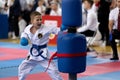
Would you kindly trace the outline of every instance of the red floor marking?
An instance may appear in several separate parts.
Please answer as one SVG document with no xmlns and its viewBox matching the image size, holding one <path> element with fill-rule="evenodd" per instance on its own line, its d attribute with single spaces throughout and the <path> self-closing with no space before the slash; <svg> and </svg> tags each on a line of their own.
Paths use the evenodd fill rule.
<svg viewBox="0 0 120 80">
<path fill-rule="evenodd" d="M 18 80 L 18 78 L 16 77 L 12 77 L 8 78 L 0 78 L 0 80 Z"/>
<path fill-rule="evenodd" d="M 4 48 L 0 47 L 0 60 L 10 60 L 14 59 L 25 58 L 28 52 L 28 50 L 18 49 L 8 48 Z M 50 52 L 51 54 L 50 55 L 54 54 L 54 52 Z"/>
<path fill-rule="evenodd" d="M 118 62 L 111 62 L 107 63 L 99 64 L 88 66 L 87 67 L 86 71 L 84 73 L 80 73 L 76 76 L 78 76 L 78 78 L 88 76 L 93 76 L 101 74 L 110 73 L 111 72 L 120 71 L 120 61 Z M 47 73 L 43 72 L 43 73 L 32 74 L 28 75 L 27 79 L 25 80 L 51 80 Z M 11 77 L 9 78 L 0 78 L 0 80 L 18 80 L 17 77 Z M 66 80 L 68 80 L 68 74 L 65 73 L 61 73 L 62 77 Z M 43 79 L 40 79 L 41 78 Z"/>
<path fill-rule="evenodd" d="M 26 80 L 52 80 L 49 75 L 45 72 L 42 73 L 34 74 L 28 76 Z M 61 73 L 61 75 L 65 80 L 69 80 L 67 78 L 67 74 Z"/>
<path fill-rule="evenodd" d="M 20 49 L 6 48 L 1 48 L 0 46 L 0 52 L 1 56 L 0 54 L 0 60 L 8 60 L 15 59 L 22 58 L 26 57 L 27 53 L 27 50 Z"/>
<path fill-rule="evenodd" d="M 118 62 L 112 62 L 100 64 L 98 64 L 90 66 L 87 67 L 85 72 L 78 75 L 79 77 L 88 76 L 93 76 L 99 74 L 103 74 L 117 71 L 120 71 L 120 61 Z"/>
<path fill-rule="evenodd" d="M 48 74 L 44 72 L 43 73 L 31 74 L 27 76 L 26 80 L 52 80 Z M 0 78 L 0 80 L 18 80 L 18 77 L 11 77 L 9 78 Z M 62 77 L 66 80 L 68 80 L 67 75 L 68 74 L 61 73 Z"/>
</svg>

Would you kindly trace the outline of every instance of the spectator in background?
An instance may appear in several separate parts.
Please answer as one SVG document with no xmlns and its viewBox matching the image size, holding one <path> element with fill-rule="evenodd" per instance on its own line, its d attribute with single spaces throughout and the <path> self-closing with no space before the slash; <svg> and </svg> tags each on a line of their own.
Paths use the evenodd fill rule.
<svg viewBox="0 0 120 80">
<path fill-rule="evenodd" d="M 58 5 L 58 2 L 54 1 L 52 1 L 51 4 L 51 8 L 50 15 L 53 16 L 61 16 L 62 14 L 61 9 Z"/>
<path fill-rule="evenodd" d="M 58 3 L 58 7 L 61 7 L 61 0 L 51 0 Z"/>
<path fill-rule="evenodd" d="M 0 0 L 0 11 L 1 15 L 4 8 L 6 1 L 7 0 Z"/>
<path fill-rule="evenodd" d="M 31 13 L 34 9 L 33 9 L 35 4 L 35 0 L 19 0 L 21 8 L 22 9 L 21 14 L 22 14 L 24 19 L 27 23 L 27 26 L 30 22 L 30 17 L 29 17 Z"/>
<path fill-rule="evenodd" d="M 38 6 L 38 1 L 40 0 L 34 0 L 34 4 L 32 10 L 30 11 L 35 11 Z"/>
<path fill-rule="evenodd" d="M 110 7 L 110 10 L 114 9 L 117 5 L 116 2 L 116 0 L 112 0 Z"/>
<path fill-rule="evenodd" d="M 5 3 L 5 0 L 0 0 L 0 8 L 3 8 Z"/>
<path fill-rule="evenodd" d="M 51 4 L 49 3 L 53 0 L 45 0 L 45 4 L 46 8 L 45 15 L 50 15 L 51 8 Z"/>
<path fill-rule="evenodd" d="M 9 9 L 8 4 L 8 0 L 0 0 L 0 13 L 8 16 L 9 18 Z"/>
<path fill-rule="evenodd" d="M 100 5 L 100 0 L 93 0 L 93 4 L 92 8 L 97 14 L 98 9 Z"/>
<path fill-rule="evenodd" d="M 40 14 L 44 15 L 45 13 L 46 7 L 44 5 L 44 0 L 38 0 L 38 7 L 36 8 L 36 12 L 37 10 Z"/>
<path fill-rule="evenodd" d="M 11 29 L 12 35 L 12 39 L 17 39 L 15 38 L 19 37 L 19 33 L 18 22 L 18 18 L 21 13 L 21 6 L 19 0 L 12 0 L 13 4 L 13 5 L 10 6 L 9 19 L 9 25 Z"/>
<path fill-rule="evenodd" d="M 28 5 L 27 10 L 31 11 L 35 3 L 35 0 L 26 0 L 27 5 L 27 7 Z M 22 0 L 22 1 L 23 1 L 24 0 Z"/>
<path fill-rule="evenodd" d="M 24 20 L 22 16 L 19 16 L 18 20 L 19 32 L 19 36 L 21 36 L 21 34 L 24 30 L 27 25 L 27 22 Z"/>
<path fill-rule="evenodd" d="M 112 3 L 106 0 L 100 0 L 100 4 L 98 10 L 97 14 L 98 12 L 98 21 L 100 24 L 99 25 L 99 29 L 102 36 L 101 40 L 107 44 L 104 45 L 110 45 L 109 40 L 109 35 L 108 22 L 109 15 L 110 9 L 110 3 Z"/>
<path fill-rule="evenodd" d="M 96 28 L 98 24 L 97 17 L 97 16 L 93 9 L 92 10 L 93 1 L 89 0 L 84 0 L 83 5 L 84 3 L 84 8 L 87 12 L 87 19 L 85 20 L 87 20 L 86 24 L 82 25 L 80 28 L 79 27 L 77 31 L 80 33 L 85 35 L 86 36 L 93 36 L 93 35 L 97 28 Z"/>
<path fill-rule="evenodd" d="M 45 5 L 46 7 L 50 7 L 51 4 L 50 4 L 52 0 L 43 0 L 45 1 Z"/>
<path fill-rule="evenodd" d="M 112 59 L 111 57 L 110 60 L 119 60 L 119 58 L 116 44 L 115 39 L 120 39 L 120 0 L 116 0 L 117 2 L 117 7 L 112 10 L 111 11 L 109 17 L 109 32 L 110 38 L 109 39 L 111 43 L 111 46 L 113 53 Z"/>
<path fill-rule="evenodd" d="M 85 1 L 82 0 L 82 25 L 85 25 L 87 22 L 87 11 L 84 7 L 84 3 L 83 2 Z"/>
</svg>

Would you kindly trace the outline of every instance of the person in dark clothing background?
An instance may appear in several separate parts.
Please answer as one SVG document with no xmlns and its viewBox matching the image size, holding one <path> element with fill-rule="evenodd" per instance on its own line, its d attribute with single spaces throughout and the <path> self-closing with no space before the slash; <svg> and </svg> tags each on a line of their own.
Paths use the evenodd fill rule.
<svg viewBox="0 0 120 80">
<path fill-rule="evenodd" d="M 109 35 L 108 22 L 109 17 L 110 7 L 111 1 L 104 0 L 100 0 L 100 4 L 98 10 L 98 22 L 100 22 L 99 29 L 102 36 L 101 40 L 104 41 L 106 41 L 106 45 L 110 45 L 109 40 Z"/>
<path fill-rule="evenodd" d="M 117 7 L 111 10 L 109 16 L 109 35 L 110 35 L 109 39 L 111 43 L 112 54 L 112 58 L 109 59 L 111 60 L 119 60 L 119 53 L 117 49 L 117 44 L 115 40 L 117 39 L 120 40 L 120 0 L 116 0 Z"/>
<path fill-rule="evenodd" d="M 14 32 L 16 37 L 20 36 L 19 35 L 18 21 L 18 18 L 21 12 L 21 8 L 20 5 L 19 0 L 15 0 L 13 4 L 10 8 L 9 17 L 9 24 L 11 31 L 13 31 Z M 14 37 L 13 38 L 14 40 Z"/>
</svg>

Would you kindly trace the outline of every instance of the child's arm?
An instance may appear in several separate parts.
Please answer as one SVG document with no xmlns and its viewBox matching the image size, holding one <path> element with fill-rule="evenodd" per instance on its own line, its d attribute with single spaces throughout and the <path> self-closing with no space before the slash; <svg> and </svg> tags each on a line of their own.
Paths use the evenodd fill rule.
<svg viewBox="0 0 120 80">
<path fill-rule="evenodd" d="M 60 28 L 56 27 L 53 27 L 52 30 L 53 35 L 54 34 L 58 34 L 59 31 L 63 31 L 67 30 L 67 26 L 63 25 L 62 24 Z"/>
</svg>

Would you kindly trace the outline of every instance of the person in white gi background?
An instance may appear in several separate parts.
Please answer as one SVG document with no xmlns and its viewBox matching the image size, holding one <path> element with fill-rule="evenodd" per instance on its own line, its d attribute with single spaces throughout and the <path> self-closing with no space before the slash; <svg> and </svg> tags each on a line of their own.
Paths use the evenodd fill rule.
<svg viewBox="0 0 120 80">
<path fill-rule="evenodd" d="M 25 28 L 27 24 L 27 22 L 23 19 L 22 15 L 18 17 L 18 23 L 19 31 L 19 35 L 20 37 Z"/>
<path fill-rule="evenodd" d="M 39 12 L 36 11 L 32 12 L 30 16 L 31 20 L 31 24 L 27 26 L 21 36 L 21 39 L 20 44 L 24 46 L 28 45 L 29 42 L 29 40 L 32 45 L 29 51 L 27 58 L 20 64 L 19 69 L 18 75 L 19 79 L 20 80 L 25 80 L 27 74 L 32 70 L 33 70 L 34 67 L 39 64 L 45 68 L 45 70 L 48 66 L 48 59 L 46 58 L 49 58 L 49 53 L 47 47 L 47 45 L 49 41 L 49 36 L 51 33 L 58 34 L 58 33 L 60 30 L 60 28 L 54 27 L 50 27 L 42 25 L 41 21 L 42 19 L 41 14 Z M 54 63 L 52 61 L 47 71 L 50 76 L 51 76 L 52 80 L 63 80 L 58 71 Z M 44 79 L 39 79 L 42 80 Z"/>
<path fill-rule="evenodd" d="M 84 6 L 83 5 L 84 8 L 87 12 L 86 17 L 87 15 L 86 19 L 87 20 L 85 25 L 84 23 L 81 27 L 80 27 L 77 29 L 78 33 L 85 34 L 83 35 L 90 37 L 88 36 L 93 36 L 93 35 L 97 28 L 96 26 L 98 25 L 97 15 L 93 9 L 92 10 L 93 1 L 89 0 L 84 0 L 83 4 Z"/>
<path fill-rule="evenodd" d="M 44 2 L 45 4 L 44 0 L 38 0 L 38 5 L 36 9 L 36 11 L 37 11 L 43 15 L 44 15 L 46 10 L 46 6 L 44 6 Z"/>
<path fill-rule="evenodd" d="M 58 2 L 54 1 L 51 1 L 51 7 L 50 16 L 61 16 L 62 15 L 62 11 L 60 6 L 59 6 Z"/>
</svg>

